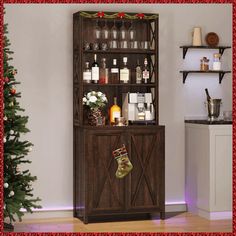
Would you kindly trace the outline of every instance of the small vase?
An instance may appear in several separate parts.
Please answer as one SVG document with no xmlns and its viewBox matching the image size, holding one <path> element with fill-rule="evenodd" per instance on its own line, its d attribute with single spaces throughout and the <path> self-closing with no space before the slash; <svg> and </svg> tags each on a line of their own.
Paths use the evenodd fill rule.
<svg viewBox="0 0 236 236">
<path fill-rule="evenodd" d="M 88 113 L 88 121 L 89 125 L 94 126 L 101 126 L 105 125 L 105 118 L 102 113 L 101 109 L 97 108 L 98 109 L 90 109 Z"/>
</svg>

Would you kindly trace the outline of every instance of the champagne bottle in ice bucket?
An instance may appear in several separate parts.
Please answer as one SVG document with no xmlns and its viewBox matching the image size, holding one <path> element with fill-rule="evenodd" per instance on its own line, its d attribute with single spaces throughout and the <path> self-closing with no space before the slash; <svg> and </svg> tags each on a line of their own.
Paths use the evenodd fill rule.
<svg viewBox="0 0 236 236">
<path fill-rule="evenodd" d="M 220 112 L 221 99 L 212 99 L 209 94 L 207 87 L 205 90 L 207 98 L 207 103 L 208 113 L 208 117 L 210 121 L 213 121 L 218 119 Z"/>
</svg>

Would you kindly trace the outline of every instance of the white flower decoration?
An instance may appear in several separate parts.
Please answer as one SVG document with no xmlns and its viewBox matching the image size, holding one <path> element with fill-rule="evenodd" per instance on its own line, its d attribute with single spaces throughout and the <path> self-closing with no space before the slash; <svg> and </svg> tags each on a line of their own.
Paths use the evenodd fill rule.
<svg viewBox="0 0 236 236">
<path fill-rule="evenodd" d="M 91 103 L 95 103 L 97 100 L 98 99 L 94 96 L 91 96 L 89 99 L 89 100 Z"/>
<path fill-rule="evenodd" d="M 101 94 L 103 93 L 99 92 L 96 94 L 100 97 L 103 95 Z"/>
</svg>

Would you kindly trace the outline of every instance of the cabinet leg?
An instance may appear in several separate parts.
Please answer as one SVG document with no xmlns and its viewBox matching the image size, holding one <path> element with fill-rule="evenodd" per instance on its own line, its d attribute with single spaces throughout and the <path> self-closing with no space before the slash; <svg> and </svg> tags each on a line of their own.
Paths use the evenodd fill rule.
<svg viewBox="0 0 236 236">
<path fill-rule="evenodd" d="M 88 216 L 84 216 L 84 221 L 83 219 L 84 224 L 88 224 Z"/>
<path fill-rule="evenodd" d="M 161 220 L 165 220 L 165 212 L 160 212 L 160 218 Z"/>
</svg>

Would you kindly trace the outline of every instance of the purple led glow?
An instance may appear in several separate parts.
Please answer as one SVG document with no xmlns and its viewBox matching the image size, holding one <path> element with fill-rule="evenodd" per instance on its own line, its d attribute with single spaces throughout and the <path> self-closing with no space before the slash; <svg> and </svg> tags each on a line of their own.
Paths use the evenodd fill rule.
<svg viewBox="0 0 236 236">
<path fill-rule="evenodd" d="M 40 209 L 33 209 L 34 212 L 38 212 L 51 211 L 69 211 L 73 210 L 73 206 L 69 206 L 65 207 L 47 207 Z M 186 204 L 186 202 L 184 201 L 172 201 L 170 202 L 165 202 L 166 205 L 179 205 Z M 25 210 L 23 209 L 20 211 L 25 212 Z"/>
</svg>

